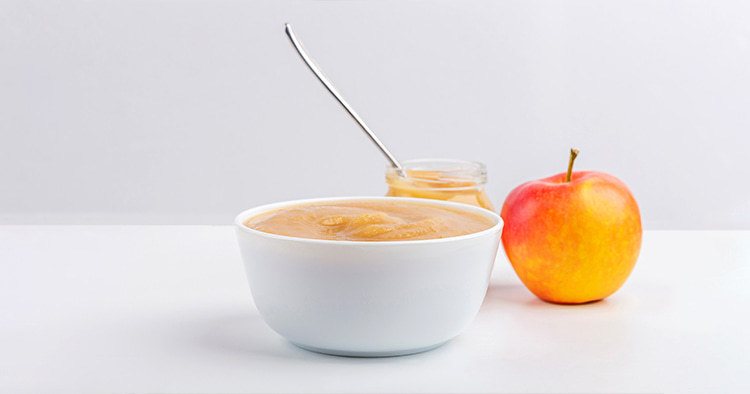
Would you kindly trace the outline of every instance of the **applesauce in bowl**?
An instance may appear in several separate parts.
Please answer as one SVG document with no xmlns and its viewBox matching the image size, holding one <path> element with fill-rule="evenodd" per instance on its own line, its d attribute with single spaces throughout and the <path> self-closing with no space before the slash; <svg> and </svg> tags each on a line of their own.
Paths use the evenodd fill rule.
<svg viewBox="0 0 750 394">
<path fill-rule="evenodd" d="M 235 219 L 237 237 L 252 297 L 260 314 L 269 327 L 297 346 L 313 351 L 337 355 L 368 357 L 392 356 L 421 352 L 437 347 L 459 334 L 476 315 L 487 291 L 490 275 L 499 246 L 502 220 L 497 214 L 479 207 L 437 200 L 395 197 L 344 197 L 293 201 L 266 205 L 242 212 Z M 429 221 L 437 216 L 447 222 Z M 325 229 L 330 225 L 337 228 L 330 233 Z M 412 234 L 410 225 L 420 229 Z M 390 230 L 382 232 L 382 224 Z"/>
<path fill-rule="evenodd" d="M 367 201 L 343 201 L 295 205 L 270 211 L 248 219 L 243 223 L 247 227 L 268 233 L 303 238 L 357 241 L 388 241 L 434 239 L 470 234 L 490 228 L 494 225 L 494 221 L 482 215 L 450 207 L 429 205 L 422 202 L 371 200 Z"/>
</svg>

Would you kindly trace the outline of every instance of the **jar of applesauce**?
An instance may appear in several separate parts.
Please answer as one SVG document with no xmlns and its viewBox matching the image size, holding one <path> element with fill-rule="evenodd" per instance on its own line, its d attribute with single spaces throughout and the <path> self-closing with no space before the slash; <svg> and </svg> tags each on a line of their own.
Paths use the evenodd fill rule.
<svg viewBox="0 0 750 394">
<path fill-rule="evenodd" d="M 388 167 L 386 171 L 386 180 L 388 187 L 387 196 L 424 198 L 457 202 L 481 207 L 494 211 L 492 203 L 485 190 L 487 177 L 485 164 L 477 162 L 447 159 L 420 159 L 407 161 L 401 163 L 406 173 L 405 178 L 393 167 Z"/>
</svg>

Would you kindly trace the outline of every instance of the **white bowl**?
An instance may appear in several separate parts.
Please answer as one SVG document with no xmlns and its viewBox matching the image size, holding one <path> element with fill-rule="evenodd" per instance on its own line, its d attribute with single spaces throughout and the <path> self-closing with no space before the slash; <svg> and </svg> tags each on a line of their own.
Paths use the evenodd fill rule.
<svg viewBox="0 0 750 394">
<path fill-rule="evenodd" d="M 300 347 L 317 352 L 337 355 L 371 357 L 403 355 L 425 351 L 437 347 L 459 334 L 476 315 L 484 298 L 499 245 L 502 221 L 497 214 L 484 209 L 462 204 L 426 199 L 390 197 L 345 197 L 301 200 L 266 205 L 242 212 L 235 219 L 238 240 L 254 302 L 266 323 L 279 334 Z M 454 208 L 483 215 L 495 223 L 491 228 L 472 234 L 440 239 L 369 242 L 308 239 L 270 234 L 249 228 L 243 224 L 248 218 L 267 211 L 299 204 L 363 200 L 405 201 Z"/>
</svg>

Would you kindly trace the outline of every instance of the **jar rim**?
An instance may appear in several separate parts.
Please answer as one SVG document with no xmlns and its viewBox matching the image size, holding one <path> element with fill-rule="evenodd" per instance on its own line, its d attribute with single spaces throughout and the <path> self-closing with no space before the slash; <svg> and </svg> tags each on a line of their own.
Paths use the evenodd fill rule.
<svg viewBox="0 0 750 394">
<path fill-rule="evenodd" d="M 435 171 L 445 176 L 440 179 L 436 180 L 417 178 L 421 183 L 433 184 L 438 188 L 442 190 L 461 189 L 470 189 L 485 185 L 487 179 L 487 173 L 485 164 L 477 161 L 472 161 L 456 159 L 446 159 L 426 158 L 424 159 L 418 159 L 408 160 L 401 162 L 403 169 L 407 171 L 411 170 L 426 171 Z M 476 186 L 442 187 L 436 186 L 452 180 L 474 183 Z M 387 178 L 395 177 L 399 179 L 408 179 L 408 177 L 404 177 L 395 167 L 387 166 L 386 171 Z"/>
</svg>

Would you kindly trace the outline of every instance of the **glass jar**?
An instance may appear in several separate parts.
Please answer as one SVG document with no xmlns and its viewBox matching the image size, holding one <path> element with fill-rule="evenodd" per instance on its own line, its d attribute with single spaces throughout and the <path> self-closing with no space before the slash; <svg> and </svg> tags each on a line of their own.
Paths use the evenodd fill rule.
<svg viewBox="0 0 750 394">
<path fill-rule="evenodd" d="M 469 161 L 446 159 L 419 159 L 406 161 L 401 163 L 406 173 L 406 177 L 402 176 L 394 167 L 388 167 L 386 171 L 386 180 L 388 187 L 387 196 L 424 198 L 451 201 L 482 207 L 494 211 L 492 203 L 485 190 L 487 177 L 485 164 Z"/>
</svg>

